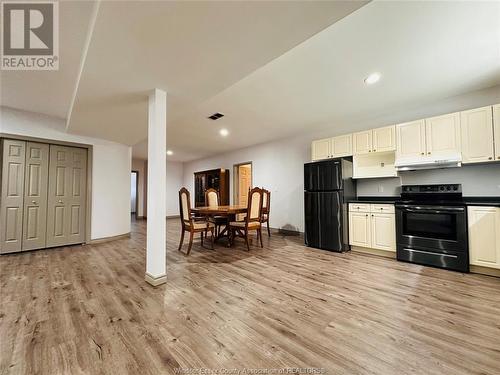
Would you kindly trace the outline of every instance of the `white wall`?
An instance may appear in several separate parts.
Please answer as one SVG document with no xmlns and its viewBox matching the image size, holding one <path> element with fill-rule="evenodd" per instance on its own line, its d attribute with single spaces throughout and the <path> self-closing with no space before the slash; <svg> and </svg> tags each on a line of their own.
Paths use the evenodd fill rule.
<svg viewBox="0 0 500 375">
<path fill-rule="evenodd" d="M 0 107 L 0 132 L 34 137 L 46 139 L 80 143 L 93 145 L 92 196 L 91 229 L 91 239 L 96 239 L 119 235 L 130 232 L 130 182 L 131 160 L 131 147 L 124 145 L 99 139 L 64 133 L 65 125 L 65 120 L 34 113 L 19 111 L 4 107 Z"/>
<path fill-rule="evenodd" d="M 179 216 L 179 202 L 178 193 L 180 189 L 183 185 L 183 164 L 180 162 L 167 161 L 167 175 L 166 173 L 167 180 L 166 185 L 167 195 L 166 204 L 167 216 Z"/>
<path fill-rule="evenodd" d="M 184 163 L 184 184 L 190 191 L 193 198 L 194 191 L 194 177 L 193 173 L 198 171 L 217 168 L 230 169 L 230 200 L 233 201 L 233 165 L 244 162 L 252 161 L 253 186 L 264 187 L 271 191 L 271 204 L 270 225 L 275 228 L 303 231 L 303 164 L 310 159 L 310 138 L 296 137 L 255 146 L 205 159 Z"/>
<path fill-rule="evenodd" d="M 333 124 L 331 128 L 313 131 L 306 135 L 288 138 L 250 147 L 240 150 L 198 160 L 184 163 L 184 185 L 194 193 L 194 172 L 214 168 L 230 168 L 231 178 L 231 201 L 233 188 L 232 177 L 234 164 L 253 161 L 253 185 L 264 187 L 272 191 L 270 223 L 272 227 L 304 231 L 303 206 L 303 164 L 311 159 L 310 143 L 312 139 L 341 135 Z M 406 111 L 391 112 L 373 119 L 365 119 L 349 126 L 354 132 L 392 124 L 488 105 L 500 102 L 500 85 L 490 88 L 431 103 L 423 107 L 408 107 Z M 444 170 L 432 171 L 428 175 L 418 171 L 414 176 L 410 172 L 405 174 L 408 183 L 423 183 L 420 177 L 427 176 L 430 180 L 463 183 L 465 195 L 500 195 L 497 185 L 500 167 L 496 165 L 483 167 L 479 166 L 466 167 L 455 172 L 448 172 Z M 367 179 L 358 182 L 358 195 L 376 195 L 381 182 Z M 393 195 L 400 183 L 400 179 L 385 179 L 382 183 L 387 184 L 384 192 L 377 195 Z"/>
</svg>

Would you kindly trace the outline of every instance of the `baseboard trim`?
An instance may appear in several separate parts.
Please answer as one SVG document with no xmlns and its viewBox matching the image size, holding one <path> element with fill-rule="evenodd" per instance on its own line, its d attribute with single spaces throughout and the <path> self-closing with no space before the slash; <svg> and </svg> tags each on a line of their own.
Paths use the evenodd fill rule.
<svg viewBox="0 0 500 375">
<path fill-rule="evenodd" d="M 99 244 L 112 241 L 128 238 L 130 238 L 131 234 L 130 232 L 127 233 L 115 236 L 105 237 L 97 239 L 94 239 L 86 243 L 87 244 L 91 245 L 95 244 Z"/>
<path fill-rule="evenodd" d="M 470 272 L 489 276 L 500 277 L 500 269 L 486 267 L 474 265 L 470 265 Z"/>
<path fill-rule="evenodd" d="M 167 279 L 167 275 L 166 274 L 159 276 L 155 277 L 150 274 L 146 272 L 145 275 L 145 281 L 151 285 L 155 287 L 163 284 L 166 283 Z"/>
<path fill-rule="evenodd" d="M 351 251 L 367 254 L 375 255 L 395 259 L 396 257 L 396 252 L 376 249 L 371 248 L 367 248 L 355 246 L 351 246 Z"/>
</svg>

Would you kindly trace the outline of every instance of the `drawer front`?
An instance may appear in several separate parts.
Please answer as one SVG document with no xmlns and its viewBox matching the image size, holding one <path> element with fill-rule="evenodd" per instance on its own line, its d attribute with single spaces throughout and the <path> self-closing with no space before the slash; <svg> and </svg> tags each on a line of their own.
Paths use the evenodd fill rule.
<svg viewBox="0 0 500 375">
<path fill-rule="evenodd" d="M 358 203 L 350 203 L 349 206 L 349 212 L 370 212 L 370 204 Z"/>
<path fill-rule="evenodd" d="M 394 205 L 390 204 L 371 204 L 370 211 L 373 213 L 395 213 L 395 209 Z"/>
</svg>

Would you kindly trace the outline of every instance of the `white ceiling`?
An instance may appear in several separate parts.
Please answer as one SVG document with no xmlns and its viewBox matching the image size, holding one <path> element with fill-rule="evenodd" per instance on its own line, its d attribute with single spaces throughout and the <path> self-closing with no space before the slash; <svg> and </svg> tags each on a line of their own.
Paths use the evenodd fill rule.
<svg viewBox="0 0 500 375">
<path fill-rule="evenodd" d="M 60 69 L 56 71 L 0 71 L 0 101 L 1 105 L 63 118 L 67 117 L 73 95 L 76 85 L 77 77 L 94 4 L 94 1 L 74 1 L 68 2 L 60 1 L 59 6 L 59 18 L 60 22 L 59 33 L 59 55 Z"/>
<path fill-rule="evenodd" d="M 366 125 L 366 119 L 374 119 L 392 111 L 399 111 L 406 106 L 413 106 L 500 84 L 500 2 L 480 3 L 464 2 L 376 2 L 369 4 L 266 65 L 224 91 L 201 104 L 196 110 L 177 120 L 170 134 L 169 143 L 198 158 L 219 151 L 224 151 L 328 127 L 333 135 L 357 130 L 356 125 Z M 367 87 L 362 80 L 375 70 L 382 73 L 381 82 Z M 206 114 L 215 111 L 226 113 L 225 117 L 215 122 L 206 119 Z M 232 133 L 227 139 L 221 138 L 216 131 L 223 126 Z"/>
<path fill-rule="evenodd" d="M 154 86 L 168 90 L 168 147 L 176 152 L 170 160 L 189 160 L 292 135 L 329 128 L 332 135 L 357 130 L 372 119 L 415 106 L 500 84 L 500 2 L 375 2 L 367 4 L 356 2 L 105 2 L 101 3 L 69 126 L 70 132 L 109 139 L 135 146 L 133 152 L 135 157 L 146 157 L 147 147 L 142 140 L 146 137 L 147 117 L 147 92 Z M 35 85 L 23 72 L 15 72 L 2 86 L 6 100 L 2 99 L 4 105 L 65 117 L 76 77 L 40 75 Z M 90 21 L 90 8 L 82 7 L 82 18 L 65 25 L 77 43 L 73 55 L 83 46 L 84 32 L 76 32 Z M 374 70 L 382 73 L 382 81 L 370 87 L 364 86 L 363 79 Z M 214 122 L 205 118 L 217 110 L 227 116 Z M 58 92 L 48 98 L 41 95 L 46 86 Z M 218 130 L 222 127 L 230 130 L 228 138 L 219 137 Z"/>
<path fill-rule="evenodd" d="M 212 97 L 258 68 L 272 60 L 361 6 L 364 2 L 264 2 L 103 2 L 100 6 L 69 126 L 69 131 L 84 135 L 97 136 L 127 144 L 135 144 L 147 137 L 147 92 L 156 87 L 168 90 L 168 136 L 175 128 L 177 119 L 186 113 L 190 113 L 202 102 Z M 175 143 L 171 145 L 176 151 L 176 157 L 181 156 L 181 150 Z"/>
</svg>

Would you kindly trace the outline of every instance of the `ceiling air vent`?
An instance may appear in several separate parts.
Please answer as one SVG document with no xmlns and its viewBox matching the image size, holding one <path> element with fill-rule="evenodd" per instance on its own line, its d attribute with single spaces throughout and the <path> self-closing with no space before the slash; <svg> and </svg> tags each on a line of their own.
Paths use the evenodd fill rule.
<svg viewBox="0 0 500 375">
<path fill-rule="evenodd" d="M 225 115 L 223 114 L 218 112 L 208 117 L 208 118 L 212 120 L 217 120 Z"/>
</svg>

